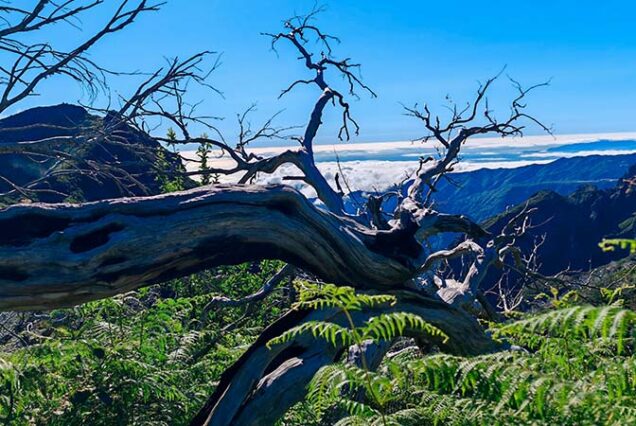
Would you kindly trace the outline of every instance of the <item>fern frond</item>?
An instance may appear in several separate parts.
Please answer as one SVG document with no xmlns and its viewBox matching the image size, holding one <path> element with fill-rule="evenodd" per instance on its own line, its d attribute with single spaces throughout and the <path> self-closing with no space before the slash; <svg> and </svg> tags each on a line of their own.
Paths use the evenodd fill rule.
<svg viewBox="0 0 636 426">
<path fill-rule="evenodd" d="M 350 311 L 356 311 L 383 305 L 393 305 L 396 301 L 396 297 L 389 295 L 377 295 L 357 294 L 353 288 L 349 287 L 336 286 L 331 284 L 315 285 L 317 284 L 302 283 L 299 287 L 299 300 L 292 306 L 296 309 L 316 309 L 337 308 Z"/>
<path fill-rule="evenodd" d="M 169 362 L 178 363 L 188 361 L 191 359 L 196 350 L 197 346 L 201 344 L 202 340 L 206 337 L 206 333 L 197 330 L 193 330 L 178 338 L 177 348 L 168 355 Z"/>
<path fill-rule="evenodd" d="M 394 313 L 383 314 L 379 316 L 371 318 L 361 330 L 365 339 L 371 339 L 375 341 L 388 341 L 398 336 L 403 335 L 406 329 L 427 334 L 428 336 L 441 338 L 445 343 L 448 339 L 448 336 L 438 328 L 425 321 L 419 316 L 411 313 L 403 312 L 392 312 Z"/>
<path fill-rule="evenodd" d="M 587 306 L 578 306 L 570 308 L 548 312 L 502 326 L 494 332 L 497 337 L 526 338 L 530 336 L 534 336 L 533 342 L 535 346 L 541 343 L 541 337 L 579 338 L 592 339 L 611 339 L 616 345 L 616 349 L 619 354 L 624 353 L 626 343 L 633 343 L 633 335 L 636 324 L 636 312 L 616 306 L 596 307 Z"/>
<path fill-rule="evenodd" d="M 343 346 L 351 346 L 354 342 L 352 333 L 349 329 L 333 323 L 320 321 L 311 321 L 292 328 L 288 330 L 279 336 L 272 339 L 267 342 L 266 346 L 270 348 L 275 345 L 287 343 L 299 336 L 306 333 L 310 333 L 315 338 L 320 338 L 328 342 L 334 346 L 342 345 Z"/>
</svg>

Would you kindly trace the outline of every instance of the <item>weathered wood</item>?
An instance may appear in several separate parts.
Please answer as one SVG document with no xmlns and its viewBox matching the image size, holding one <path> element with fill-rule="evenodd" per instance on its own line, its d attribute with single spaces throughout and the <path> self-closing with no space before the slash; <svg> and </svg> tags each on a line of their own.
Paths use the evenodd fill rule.
<svg viewBox="0 0 636 426">
<path fill-rule="evenodd" d="M 329 344 L 308 334 L 299 336 L 287 343 L 266 348 L 267 342 L 290 328 L 309 321 L 329 321 L 345 326 L 347 321 L 342 313 L 333 308 L 315 311 L 292 311 L 267 328 L 237 362 L 224 373 L 215 392 L 192 422 L 192 426 L 209 425 L 221 426 L 228 425 L 255 425 L 272 424 L 284 414 L 286 410 L 305 396 L 308 383 L 322 366 L 333 363 L 346 348 Z M 424 297 L 407 291 L 401 291 L 396 294 L 399 303 L 391 307 L 380 307 L 352 313 L 355 322 L 361 324 L 371 317 L 391 311 L 410 312 L 419 315 L 427 321 L 443 330 L 450 337 L 447 343 L 436 341 L 446 352 L 467 355 L 487 353 L 498 349 L 498 345 L 487 336 L 477 321 L 463 310 L 452 307 L 436 299 Z"/>
<path fill-rule="evenodd" d="M 326 281 L 353 286 L 388 290 L 407 280 L 416 270 L 415 262 L 421 250 L 411 235 L 395 235 L 366 228 L 352 220 L 319 210 L 296 191 L 286 186 L 237 186 L 210 187 L 153 197 L 110 200 L 80 205 L 60 204 L 35 204 L 11 206 L 0 211 L 0 309 L 45 309 L 76 304 L 113 295 L 215 266 L 264 259 L 280 259 L 317 274 Z M 390 246 L 382 242 L 391 238 Z"/>
<path fill-rule="evenodd" d="M 440 299 L 410 292 L 411 278 L 419 273 L 426 256 L 416 237 L 454 230 L 468 230 L 471 226 L 463 218 L 440 215 L 432 211 L 415 221 L 387 230 L 372 230 L 349 218 L 321 210 L 292 188 L 285 186 L 258 186 L 230 185 L 201 188 L 153 197 L 110 200 L 79 205 L 61 204 L 15 205 L 0 211 L 0 309 L 42 309 L 71 305 L 108 296 L 215 266 L 269 258 L 283 260 L 314 273 L 326 281 L 396 294 L 400 303 L 388 309 L 415 313 L 444 330 L 452 338 L 446 346 L 449 352 L 480 353 L 491 350 L 493 344 L 476 321 L 461 310 L 447 304 Z M 235 365 L 225 373 L 216 391 L 193 424 L 265 424 L 273 422 L 304 395 L 306 385 L 320 367 L 334 361 L 344 348 L 334 347 L 305 335 L 271 350 L 265 347 L 268 340 L 303 321 L 324 320 L 345 323 L 341 313 L 333 311 L 297 312 L 293 311 L 268 329 Z M 353 315 L 360 322 L 382 311 L 374 309 Z"/>
</svg>

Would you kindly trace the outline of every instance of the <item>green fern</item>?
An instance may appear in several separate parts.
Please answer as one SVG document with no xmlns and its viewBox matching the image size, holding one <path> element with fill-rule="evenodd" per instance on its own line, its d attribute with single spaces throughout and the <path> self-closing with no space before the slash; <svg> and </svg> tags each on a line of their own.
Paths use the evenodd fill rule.
<svg viewBox="0 0 636 426">
<path fill-rule="evenodd" d="M 419 316 L 411 313 L 403 312 L 394 312 L 374 317 L 368 320 L 365 326 L 361 328 L 363 340 L 384 341 L 390 341 L 396 337 L 401 336 L 408 330 L 416 331 L 427 335 L 431 337 L 438 337 L 442 339 L 444 343 L 448 341 L 448 336 L 438 328 L 425 321 Z"/>
<path fill-rule="evenodd" d="M 344 408 L 347 415 L 340 417 L 336 425 L 419 425 L 423 424 L 444 425 L 549 425 L 613 425 L 636 424 L 636 359 L 634 351 L 636 312 L 614 305 L 602 307 L 578 306 L 537 314 L 526 314 L 524 319 L 504 324 L 492 324 L 492 334 L 522 348 L 468 358 L 443 354 L 417 355 L 417 351 L 400 351 L 400 355 L 385 359 L 378 372 L 368 372 L 352 365 L 338 364 L 326 367 L 318 373 L 312 382 L 307 400 L 316 407 L 318 415 L 325 419 L 337 412 L 335 407 Z M 380 328 L 370 327 L 379 338 L 394 336 L 385 318 Z M 375 399 L 372 392 L 365 392 L 370 387 L 384 396 L 380 401 Z M 405 325 L 392 322 L 392 327 L 399 333 Z M 370 407 L 365 410 L 357 410 L 353 407 Z M 365 390 L 360 400 L 359 388 Z"/>
<path fill-rule="evenodd" d="M 392 305 L 396 303 L 396 297 L 388 295 L 377 295 L 357 294 L 353 288 L 337 286 L 329 284 L 316 285 L 300 281 L 297 285 L 297 289 L 299 293 L 298 301 L 292 305 L 294 309 L 314 309 L 336 308 L 348 311 L 358 311 L 366 308 L 370 308 L 383 305 Z"/>
<path fill-rule="evenodd" d="M 346 347 L 354 343 L 354 336 L 350 329 L 330 322 L 325 322 L 311 321 L 292 328 L 279 336 L 268 341 L 266 346 L 270 348 L 275 345 L 287 343 L 293 340 L 301 334 L 309 333 L 315 338 L 320 338 L 335 346 L 341 345 Z"/>
<path fill-rule="evenodd" d="M 381 314 L 370 318 L 360 325 L 356 324 L 350 312 L 385 305 L 389 306 L 395 304 L 396 300 L 394 296 L 357 294 L 352 288 L 329 285 L 316 285 L 301 283 L 299 287 L 299 301 L 292 306 L 296 309 L 335 309 L 344 315 L 346 326 L 324 321 L 311 321 L 292 328 L 281 335 L 268 341 L 268 347 L 287 343 L 305 334 L 324 340 L 334 346 L 345 348 L 354 345 L 362 347 L 365 342 L 391 341 L 409 331 L 415 331 L 445 341 L 449 338 L 439 329 L 423 320 L 420 316 L 405 312 L 393 312 Z M 337 424 L 367 424 L 359 422 L 380 420 L 383 425 L 389 424 L 385 418 L 385 408 L 393 399 L 393 390 L 396 386 L 393 380 L 369 370 L 363 351 L 361 357 L 362 368 L 353 365 L 325 366 L 315 376 L 309 388 L 308 397 L 313 404 L 317 413 L 321 415 L 330 407 L 338 405 L 350 415 Z M 359 389 L 363 391 L 367 403 L 356 399 L 341 397 L 345 394 L 357 393 Z"/>
<path fill-rule="evenodd" d="M 394 296 L 357 294 L 352 288 L 329 285 L 320 285 L 301 283 L 299 287 L 299 300 L 291 306 L 295 309 L 324 309 L 333 308 L 344 314 L 347 320 L 346 326 L 324 321 L 311 321 L 290 329 L 281 335 L 268 341 L 267 345 L 270 349 L 274 345 L 287 343 L 303 334 L 310 333 L 313 337 L 323 339 L 335 346 L 349 346 L 353 344 L 362 344 L 365 340 L 382 341 L 389 341 L 396 337 L 403 335 L 407 330 L 426 334 L 445 341 L 449 338 L 439 329 L 423 320 L 420 316 L 405 312 L 393 312 L 370 318 L 361 326 L 356 325 L 351 316 L 351 312 L 383 305 L 393 305 L 396 300 Z"/>
<path fill-rule="evenodd" d="M 526 319 L 502 326 L 495 331 L 495 336 L 515 339 L 532 347 L 543 342 L 546 337 L 560 338 L 603 339 L 615 343 L 617 353 L 621 354 L 627 349 L 634 350 L 634 332 L 636 325 L 636 312 L 617 306 L 610 305 L 605 307 L 579 306 L 564 309 L 533 316 Z"/>
</svg>

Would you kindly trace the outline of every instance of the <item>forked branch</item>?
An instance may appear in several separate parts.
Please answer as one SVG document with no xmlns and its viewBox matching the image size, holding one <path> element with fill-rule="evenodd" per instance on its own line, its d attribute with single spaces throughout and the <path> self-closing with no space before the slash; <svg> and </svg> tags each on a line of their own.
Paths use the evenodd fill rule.
<svg viewBox="0 0 636 426">
<path fill-rule="evenodd" d="M 20 40 L 24 34 L 34 32 L 61 22 L 74 23 L 82 14 L 103 4 L 102 0 L 84 2 L 80 0 L 71 0 L 60 3 L 47 0 L 41 0 L 30 10 L 7 6 L 0 8 L 6 27 L 0 30 L 0 50 L 14 60 L 10 67 L 0 67 L 0 80 L 4 87 L 0 96 L 0 113 L 29 96 L 33 95 L 41 82 L 53 76 L 63 75 L 71 78 L 93 93 L 106 86 L 105 74 L 111 72 L 92 61 L 86 54 L 96 43 L 109 35 L 120 31 L 132 24 L 140 14 L 158 10 L 162 3 L 153 3 L 143 0 L 134 3 L 129 0 L 122 0 L 106 23 L 89 38 L 70 49 L 61 50 L 56 48 L 47 41 L 31 43 Z"/>
</svg>

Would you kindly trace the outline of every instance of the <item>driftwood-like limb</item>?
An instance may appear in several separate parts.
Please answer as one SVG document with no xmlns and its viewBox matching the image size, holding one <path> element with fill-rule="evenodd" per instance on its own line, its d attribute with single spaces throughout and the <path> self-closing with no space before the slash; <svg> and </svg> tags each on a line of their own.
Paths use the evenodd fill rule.
<svg viewBox="0 0 636 426">
<path fill-rule="evenodd" d="M 422 139 L 423 143 L 434 139 L 441 147 L 441 157 L 437 159 L 430 157 L 421 159 L 419 168 L 413 181 L 408 188 L 407 197 L 401 202 L 401 209 L 412 213 L 417 210 L 412 206 L 421 206 L 426 188 L 431 191 L 435 191 L 435 186 L 442 176 L 452 171 L 453 167 L 457 164 L 462 146 L 472 137 L 477 135 L 494 134 L 502 137 L 513 136 L 522 136 L 527 122 L 533 123 L 550 134 L 550 129 L 533 116 L 525 112 L 526 105 L 525 98 L 532 91 L 549 83 L 538 84 L 525 89 L 518 83 L 511 79 L 513 86 L 517 92 L 517 96 L 511 101 L 510 114 L 506 119 L 501 121 L 497 120 L 488 106 L 486 95 L 487 91 L 499 76 L 495 76 L 479 87 L 474 101 L 461 110 L 453 103 L 451 110 L 452 116 L 446 125 L 441 124 L 441 117 L 434 117 L 426 104 L 421 111 L 417 105 L 413 108 L 406 108 L 407 114 L 421 120 L 428 133 Z M 478 113 L 481 109 L 486 123 L 477 123 Z"/>
<path fill-rule="evenodd" d="M 329 43 L 336 38 L 323 33 L 310 22 L 316 13 L 312 12 L 309 16 L 293 18 L 285 22 L 287 32 L 267 35 L 272 38 L 272 46 L 282 40 L 290 42 L 299 53 L 308 70 L 315 75 L 312 79 L 299 80 L 291 84 L 281 95 L 301 84 L 311 85 L 319 89 L 319 94 L 310 113 L 302 137 L 294 137 L 300 144 L 299 148 L 286 150 L 280 154 L 267 158 L 262 158 L 247 151 L 248 145 L 255 141 L 265 139 L 289 139 L 287 132 L 295 127 L 274 127 L 273 120 L 277 114 L 265 122 L 259 129 L 253 130 L 245 116 L 255 109 L 252 105 L 244 114 L 238 114 L 239 128 L 238 141 L 234 144 L 227 142 L 216 128 L 208 122 L 216 117 L 203 117 L 195 115 L 196 103 L 192 104 L 185 100 L 188 85 L 193 84 L 217 90 L 207 83 L 207 78 L 216 67 L 218 61 L 206 71 L 203 66 L 203 59 L 212 52 L 202 52 L 182 61 L 176 59 L 170 60 L 168 66 L 151 74 L 128 99 L 122 99 L 123 106 L 116 114 L 122 120 L 142 131 L 149 131 L 155 128 L 150 122 L 157 119 L 168 121 L 180 133 L 170 138 L 158 137 L 159 141 L 172 145 L 198 143 L 220 150 L 223 155 L 227 155 L 236 164 L 226 168 L 209 168 L 186 172 L 187 176 L 210 174 L 239 175 L 238 182 L 242 184 L 253 183 L 257 174 L 271 174 L 286 164 L 295 165 L 303 174 L 298 178 L 315 190 L 318 197 L 327 209 L 338 215 L 346 215 L 341 191 L 335 190 L 319 170 L 315 162 L 313 149 L 314 141 L 322 123 L 323 112 L 330 103 L 342 109 L 342 124 L 338 135 L 340 139 L 349 139 L 351 131 L 359 132 L 358 125 L 351 115 L 350 106 L 344 95 L 329 84 L 324 76 L 328 69 L 342 76 L 347 82 L 349 95 L 357 96 L 356 89 L 362 89 L 375 97 L 374 92 L 364 84 L 355 72 L 360 66 L 347 59 L 337 60 L 332 57 Z M 314 55 L 307 48 L 310 37 L 316 38 L 330 53 L 314 60 Z M 188 129 L 191 124 L 203 126 L 217 134 L 218 138 L 207 135 L 203 137 L 193 137 Z"/>
<path fill-rule="evenodd" d="M 333 57 L 331 44 L 335 40 L 312 23 L 316 12 L 286 20 L 284 33 L 270 34 L 273 48 L 278 42 L 291 42 L 312 77 L 294 81 L 280 96 L 301 85 L 319 89 L 298 146 L 266 159 L 247 151 L 249 144 L 259 139 L 287 138 L 286 129 L 272 126 L 274 116 L 254 131 L 244 115 L 239 115 L 239 141 L 230 145 L 208 120 L 195 114 L 196 105 L 185 100 L 189 82 L 216 90 L 206 82 L 210 69 L 202 67 L 207 51 L 181 61 L 173 58 L 164 68 L 152 73 L 115 112 L 102 110 L 105 125 L 99 130 L 110 144 L 125 143 L 132 130 L 145 137 L 155 128 L 148 121 L 161 119 L 177 127 L 167 137 L 154 139 L 167 144 L 198 143 L 208 149 L 217 149 L 234 161 L 234 166 L 185 172 L 181 164 L 170 164 L 181 177 L 204 173 L 237 174 L 238 185 L 207 187 L 152 197 L 109 200 L 83 204 L 42 204 L 16 205 L 0 210 L 0 309 L 35 310 L 70 306 L 186 275 L 211 267 L 267 259 L 279 259 L 316 275 L 321 280 L 362 290 L 396 295 L 398 302 L 394 306 L 370 308 L 352 315 L 358 324 L 387 311 L 415 313 L 449 335 L 449 342 L 434 342 L 450 353 L 477 354 L 494 350 L 497 346 L 463 307 L 474 300 L 489 264 L 502 262 L 509 254 L 517 265 L 525 260 L 514 246 L 515 238 L 529 226 L 525 221 L 490 240 L 484 249 L 473 241 L 489 236 L 483 229 L 462 215 L 445 215 L 430 208 L 425 194 L 458 162 L 462 146 L 471 136 L 490 133 L 505 136 L 522 134 L 522 119 L 547 128 L 525 112 L 524 98 L 529 91 L 513 81 L 518 96 L 512 101 L 510 117 L 499 122 L 488 108 L 486 94 L 494 78 L 479 88 L 474 102 L 462 109 L 452 108 L 452 118 L 446 126 L 428 110 L 409 109 L 410 114 L 423 121 L 425 128 L 441 146 L 440 158 L 423 158 L 411 184 L 370 200 L 366 214 L 353 215 L 345 210 L 339 178 L 334 189 L 316 166 L 313 145 L 329 103 L 342 111 L 339 139 L 346 140 L 359 130 L 347 99 L 359 90 L 375 95 L 359 78 L 357 64 Z M 292 327 L 314 319 L 346 324 L 342 312 L 327 310 L 290 312 L 266 330 L 222 378 L 213 396 L 194 420 L 194 424 L 228 425 L 273 424 L 292 404 L 304 397 L 304 388 L 319 368 L 336 360 L 345 349 L 304 335 L 270 350 L 265 343 Z M 40 82 L 58 74 L 73 78 L 91 90 L 105 85 L 105 70 L 88 59 L 86 51 L 103 38 L 130 25 L 140 15 L 161 5 L 144 0 L 119 0 L 111 19 L 72 51 L 58 51 L 46 42 L 27 46 L 14 37 L 72 17 L 103 3 L 99 0 L 37 1 L 31 11 L 0 6 L 0 11 L 19 16 L 0 31 L 0 51 L 17 58 L 11 67 L 0 67 L 0 112 L 33 94 Z M 73 160 L 73 155 L 60 148 L 76 141 L 63 132 L 52 140 L 23 140 L 0 148 L 0 154 L 25 155 L 53 162 L 48 173 L 57 173 L 56 162 Z M 252 186 L 256 175 L 273 173 L 286 163 L 297 167 L 301 175 L 287 178 L 302 181 L 315 190 L 324 210 L 287 185 Z M 464 277 L 428 291 L 441 280 L 437 265 L 459 256 L 470 256 L 473 261 Z M 424 243 L 428 237 L 454 231 L 470 238 L 452 249 L 428 253 Z M 93 163 L 78 165 L 70 164 L 94 178 L 100 173 L 114 174 L 110 165 Z M 31 184 L 17 185 L 0 175 L 0 181 L 12 194 L 29 195 Z M 245 300 L 259 301 L 291 267 L 271 279 L 261 291 Z M 218 137 L 193 137 L 188 130 L 193 123 L 215 132 Z M 347 88 L 341 92 L 326 81 L 327 71 L 343 77 Z M 398 204 L 392 212 L 383 210 L 383 201 L 396 195 Z M 310 51 L 311 38 L 325 49 L 319 54 Z M 131 173 L 123 176 L 135 183 L 138 178 Z"/>
<path fill-rule="evenodd" d="M 268 341 L 290 328 L 309 321 L 329 321 L 345 326 L 347 321 L 342 313 L 336 310 L 319 310 L 310 312 L 302 311 L 292 311 L 270 326 L 232 367 L 224 373 L 215 392 L 192 422 L 192 426 L 207 425 L 223 426 L 228 425 L 252 425 L 273 424 L 290 406 L 304 398 L 307 385 L 319 368 L 335 361 L 347 348 L 340 346 L 335 347 L 324 341 L 315 339 L 309 334 L 301 335 L 289 342 L 268 349 L 266 345 Z M 398 302 L 394 307 L 370 309 L 352 314 L 357 325 L 378 314 L 394 311 L 414 313 L 443 330 L 449 337 L 448 343 L 434 342 L 450 353 L 463 354 L 478 354 L 491 352 L 498 349 L 498 345 L 488 337 L 475 319 L 459 309 L 453 308 L 442 302 L 405 292 L 397 292 Z M 407 330 L 406 335 L 412 334 Z"/>
<path fill-rule="evenodd" d="M 286 264 L 275 274 L 256 292 L 239 299 L 232 299 L 225 296 L 217 296 L 212 298 L 204 307 L 201 314 L 201 323 L 205 322 L 210 311 L 216 308 L 233 307 L 249 304 L 263 300 L 286 279 L 292 280 L 296 272 L 296 268 L 290 264 Z"/>
<path fill-rule="evenodd" d="M 414 260 L 420 256 L 421 249 L 411 234 L 370 230 L 345 217 L 341 217 L 319 210 L 296 191 L 286 186 L 218 186 L 146 198 L 111 200 L 80 205 L 52 204 L 15 205 L 0 211 L 0 298 L 0 309 L 45 309 L 76 304 L 113 295 L 146 285 L 163 281 L 214 266 L 268 258 L 283 260 L 314 273 L 327 281 L 362 288 L 385 290 L 392 289 L 409 279 L 416 270 Z"/>
</svg>

